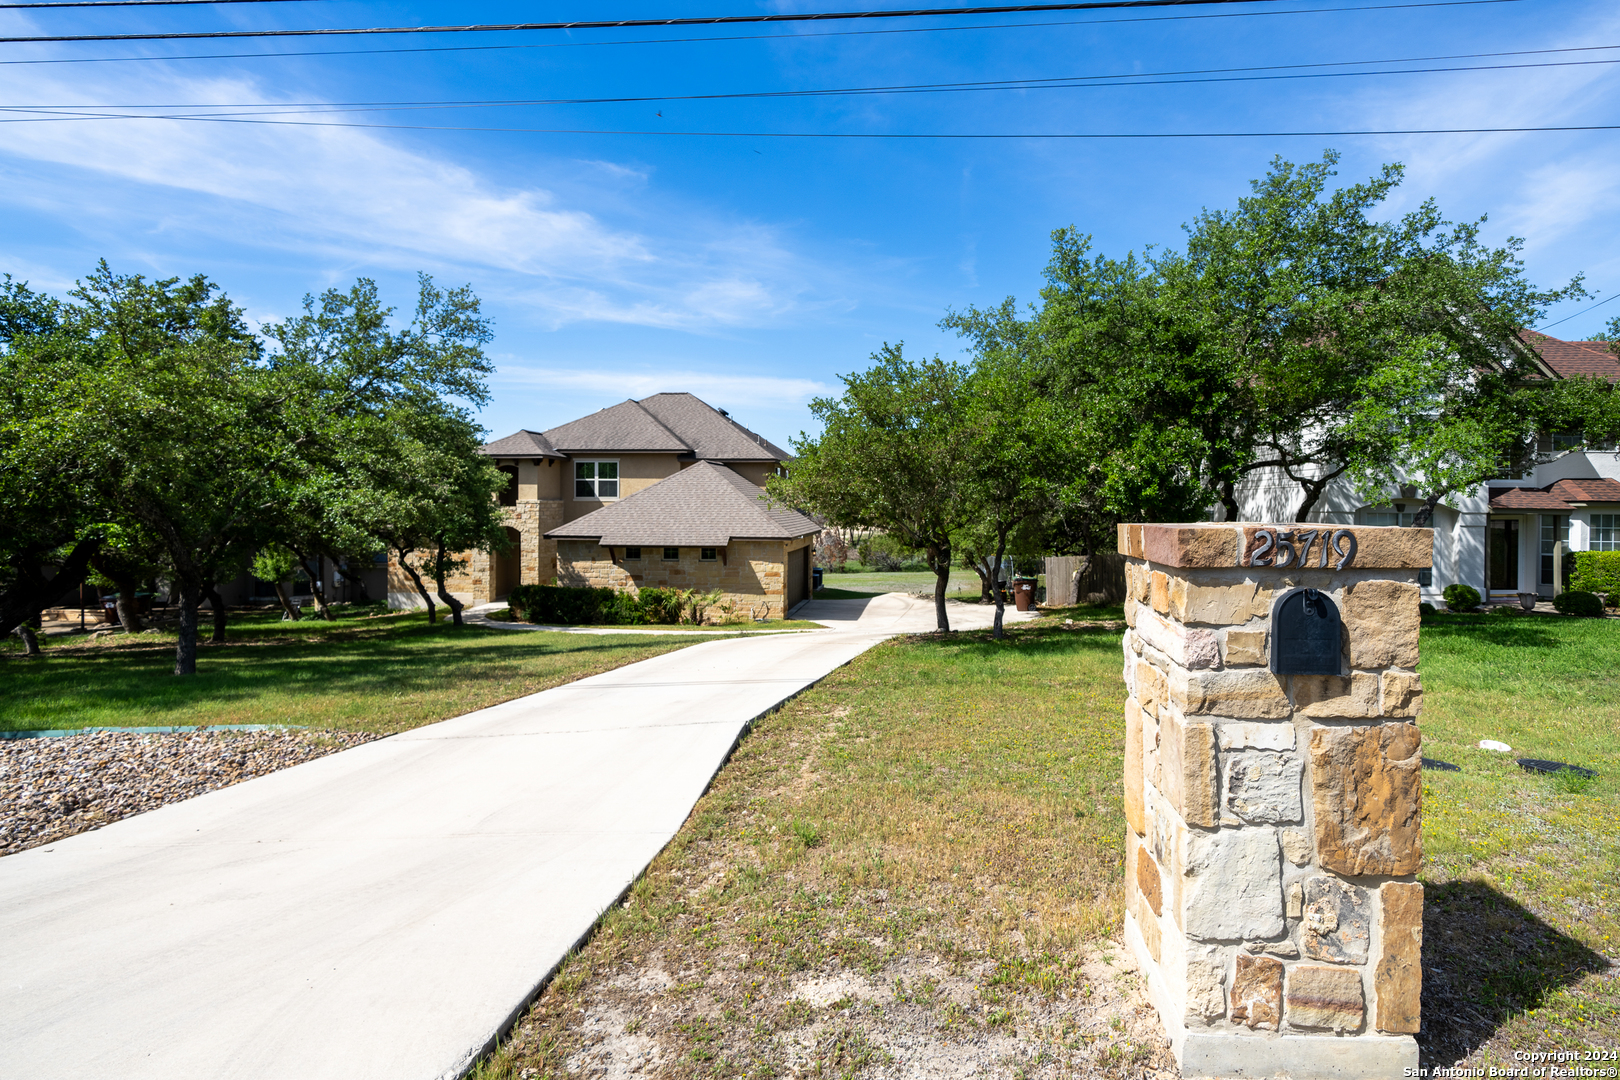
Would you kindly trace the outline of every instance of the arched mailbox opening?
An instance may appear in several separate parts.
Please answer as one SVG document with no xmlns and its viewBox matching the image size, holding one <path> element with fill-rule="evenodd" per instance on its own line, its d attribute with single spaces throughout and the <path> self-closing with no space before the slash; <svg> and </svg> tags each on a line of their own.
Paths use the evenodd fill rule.
<svg viewBox="0 0 1620 1080">
<path fill-rule="evenodd" d="M 1326 594 L 1316 589 L 1297 588 L 1284 593 L 1273 608 L 1270 662 L 1270 670 L 1277 675 L 1337 675 L 1341 674 L 1342 629 L 1339 609 Z"/>
</svg>

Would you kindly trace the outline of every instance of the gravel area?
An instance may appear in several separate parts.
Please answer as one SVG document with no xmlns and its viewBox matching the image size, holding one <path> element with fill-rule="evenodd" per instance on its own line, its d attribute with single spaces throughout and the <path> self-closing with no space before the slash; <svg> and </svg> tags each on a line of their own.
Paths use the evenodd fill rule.
<svg viewBox="0 0 1620 1080">
<path fill-rule="evenodd" d="M 0 741 L 0 857 L 105 825 L 111 822 L 370 741 L 379 736 L 364 733 L 312 731 L 198 731 L 168 734 L 143 734 L 107 731 L 64 737 Z"/>
</svg>

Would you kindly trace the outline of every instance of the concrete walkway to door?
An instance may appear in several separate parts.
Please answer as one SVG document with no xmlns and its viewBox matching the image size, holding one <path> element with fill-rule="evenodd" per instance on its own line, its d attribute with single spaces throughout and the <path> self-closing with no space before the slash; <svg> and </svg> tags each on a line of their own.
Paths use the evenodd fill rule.
<svg viewBox="0 0 1620 1080">
<path fill-rule="evenodd" d="M 0 1077 L 94 1080 L 419 1080 L 460 1076 L 527 1003 L 541 983 L 678 829 L 748 723 L 890 635 L 933 629 L 932 604 L 892 593 L 866 601 L 815 601 L 800 613 L 835 630 L 711 641 L 274 773 L 0 860 Z M 992 610 L 953 604 L 953 620 L 987 626 Z"/>
</svg>

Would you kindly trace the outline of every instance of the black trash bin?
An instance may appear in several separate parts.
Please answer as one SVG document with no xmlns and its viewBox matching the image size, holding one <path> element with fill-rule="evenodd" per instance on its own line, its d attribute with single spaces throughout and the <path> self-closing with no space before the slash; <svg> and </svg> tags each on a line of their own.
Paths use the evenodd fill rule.
<svg viewBox="0 0 1620 1080">
<path fill-rule="evenodd" d="M 824 569 L 818 566 L 813 568 L 813 591 L 817 591 L 822 590 Z"/>
</svg>

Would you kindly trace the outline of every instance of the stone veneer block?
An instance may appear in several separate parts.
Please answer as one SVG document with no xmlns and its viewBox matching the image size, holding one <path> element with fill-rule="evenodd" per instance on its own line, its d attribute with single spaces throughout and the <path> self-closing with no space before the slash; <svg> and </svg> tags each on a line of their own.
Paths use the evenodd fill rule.
<svg viewBox="0 0 1620 1080">
<path fill-rule="evenodd" d="M 1266 647 L 1266 632 L 1262 630 L 1229 630 L 1226 635 L 1224 663 L 1229 666 L 1247 666 L 1268 664 L 1269 658 Z M 1270 596 L 1268 589 L 1267 594 L 1268 603 Z"/>
<path fill-rule="evenodd" d="M 1142 557 L 1152 563 L 1170 567 L 1234 566 L 1236 560 L 1237 535 L 1231 526 L 1148 525 L 1142 526 Z"/>
<path fill-rule="evenodd" d="M 1387 671 L 1381 675 L 1381 711 L 1384 716 L 1416 718 L 1421 711 L 1421 698 L 1422 690 L 1420 676 L 1414 673 Z"/>
<path fill-rule="evenodd" d="M 1296 729 L 1289 723 L 1243 722 L 1219 723 L 1216 728 L 1219 747 L 1222 751 L 1245 749 L 1274 750 L 1293 750 L 1296 744 Z"/>
<path fill-rule="evenodd" d="M 1380 709 L 1380 682 L 1377 674 L 1357 671 L 1348 676 L 1297 675 L 1292 677 L 1295 706 L 1300 715 L 1316 718 L 1366 719 L 1379 717 Z"/>
<path fill-rule="evenodd" d="M 1166 615 L 1169 611 L 1169 585 L 1167 576 L 1162 571 L 1151 571 L 1149 589 L 1150 605 L 1155 612 Z"/>
<path fill-rule="evenodd" d="M 1185 722 L 1169 716 L 1160 725 L 1160 786 L 1168 801 L 1188 824 L 1208 827 L 1218 824 L 1218 795 L 1217 752 L 1213 727 L 1207 723 Z"/>
<path fill-rule="evenodd" d="M 1389 667 L 1416 668 L 1418 663 L 1420 615 L 1420 588 L 1414 583 L 1383 580 L 1357 582 L 1345 592 L 1342 608 L 1343 624 L 1350 640 L 1350 667 L 1357 669 L 1375 669 Z"/>
<path fill-rule="evenodd" d="M 1207 669 L 1221 667 L 1217 638 L 1212 630 L 1185 627 L 1152 612 L 1138 614 L 1135 630 L 1144 643 L 1158 650 L 1175 663 L 1190 669 Z"/>
<path fill-rule="evenodd" d="M 1317 854 L 1322 867 L 1346 876 L 1415 874 L 1421 862 L 1421 737 L 1412 723 L 1384 723 L 1367 727 L 1312 727 L 1310 746 Z"/>
<path fill-rule="evenodd" d="M 1308 964 L 1299 964 L 1289 969 L 1285 1001 L 1287 1022 L 1294 1027 L 1348 1031 L 1358 1031 L 1363 1024 L 1365 1009 L 1361 973 L 1355 968 Z"/>
<path fill-rule="evenodd" d="M 1239 953 L 1236 958 L 1235 973 L 1232 981 L 1230 1019 L 1235 1023 L 1246 1024 L 1250 1029 L 1263 1028 L 1274 1031 L 1278 1029 L 1282 1010 L 1284 964 L 1270 957 Z"/>
<path fill-rule="evenodd" d="M 1367 962 L 1373 917 L 1369 895 L 1365 890 L 1333 877 L 1319 876 L 1305 881 L 1303 919 L 1299 937 L 1305 955 L 1313 959 L 1358 965 Z"/>
<path fill-rule="evenodd" d="M 1121 523 L 1118 527 L 1118 551 L 1129 558 L 1143 558 L 1143 548 L 1142 535 L 1143 525 L 1139 523 Z"/>
<path fill-rule="evenodd" d="M 1423 929 L 1423 886 L 1415 882 L 1387 882 L 1380 886 L 1381 928 L 1381 948 L 1375 971 L 1376 1029 L 1390 1033 L 1417 1033 L 1420 1026 L 1420 1006 L 1422 977 L 1421 956 Z"/>
<path fill-rule="evenodd" d="M 1165 698 L 1166 682 L 1165 676 L 1153 665 L 1145 660 L 1137 660 L 1136 666 L 1134 686 L 1137 697 L 1142 708 L 1153 713 Z"/>
<path fill-rule="evenodd" d="M 1127 823 L 1135 835 L 1142 836 L 1146 833 L 1144 806 L 1143 747 L 1141 710 L 1135 698 L 1127 699 L 1125 711 L 1124 792 L 1124 806 Z"/>
<path fill-rule="evenodd" d="M 1169 613 L 1184 624 L 1240 625 L 1252 618 L 1263 618 L 1270 615 L 1273 591 L 1253 581 L 1222 585 L 1203 585 L 1190 583 L 1179 577 L 1172 580 L 1169 589 Z M 1257 663 L 1266 662 L 1262 657 Z"/>
<path fill-rule="evenodd" d="M 1226 962 L 1222 949 L 1208 946 L 1193 946 L 1189 948 L 1186 967 L 1186 1019 L 1189 1023 L 1204 1024 L 1222 1019 L 1226 1013 L 1226 1003 L 1224 990 L 1226 978 Z"/>
<path fill-rule="evenodd" d="M 1310 863 L 1313 853 L 1313 846 L 1310 834 L 1302 829 L 1283 829 L 1280 834 L 1281 847 L 1285 858 L 1295 866 L 1304 866 Z"/>
<path fill-rule="evenodd" d="M 1144 905 L 1156 918 L 1162 914 L 1162 882 L 1158 865 L 1145 849 L 1138 849 L 1135 861 L 1135 879 Z"/>
<path fill-rule="evenodd" d="M 1183 865 L 1185 885 L 1183 924 L 1188 935 L 1211 942 L 1275 938 L 1284 928 L 1280 857 L 1274 831 L 1267 829 L 1248 828 L 1207 833 L 1188 832 L 1188 848 Z"/>
<path fill-rule="evenodd" d="M 1259 752 L 1233 755 L 1228 758 L 1224 811 L 1249 824 L 1278 824 L 1295 823 L 1303 820 L 1303 803 L 1301 791 L 1303 762 L 1292 753 Z"/>
<path fill-rule="evenodd" d="M 1221 671 L 1176 672 L 1170 684 L 1171 700 L 1189 715 L 1210 715 L 1240 719 L 1280 719 L 1290 717 L 1293 709 L 1278 677 L 1266 669 L 1229 669 Z"/>
</svg>

